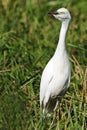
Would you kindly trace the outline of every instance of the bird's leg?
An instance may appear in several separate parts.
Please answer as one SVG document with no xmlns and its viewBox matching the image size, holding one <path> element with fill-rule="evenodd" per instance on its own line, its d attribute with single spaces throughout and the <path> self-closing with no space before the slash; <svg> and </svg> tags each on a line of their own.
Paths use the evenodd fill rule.
<svg viewBox="0 0 87 130">
<path fill-rule="evenodd" d="M 59 106 L 59 101 L 57 101 L 54 111 L 55 115 L 55 120 L 57 120 L 59 115 L 58 114 L 58 110 L 59 110 L 58 106 Z M 57 108 L 58 108 L 58 109 L 57 109 Z"/>
<path fill-rule="evenodd" d="M 50 130 L 54 122 L 58 120 L 58 118 L 57 118 L 59 114 L 58 113 L 57 109 L 59 102 L 58 104 L 58 100 L 57 102 L 54 110 L 54 113 L 52 121 L 48 130 Z M 59 109 L 58 108 L 58 110 L 59 110 Z M 59 130 L 59 129 L 58 128 L 58 130 Z"/>
<path fill-rule="evenodd" d="M 55 111 L 53 117 L 52 121 L 48 130 L 51 130 L 53 124 L 55 120 Z"/>
<path fill-rule="evenodd" d="M 56 130 L 60 130 L 59 122 L 60 118 L 60 103 L 58 103 L 57 106 L 56 113 L 55 111 L 55 116 L 57 123 L 57 125 Z"/>
<path fill-rule="evenodd" d="M 60 110 L 59 107 L 56 111 L 56 115 L 57 125 L 56 130 L 60 130 L 59 125 L 59 116 Z"/>
</svg>

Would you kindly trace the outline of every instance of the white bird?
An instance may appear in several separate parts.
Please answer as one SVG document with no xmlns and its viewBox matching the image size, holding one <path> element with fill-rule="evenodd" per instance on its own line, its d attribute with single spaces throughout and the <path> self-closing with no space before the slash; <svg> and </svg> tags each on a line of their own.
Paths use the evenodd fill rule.
<svg viewBox="0 0 87 130">
<path fill-rule="evenodd" d="M 60 31 L 59 40 L 56 50 L 53 56 L 48 63 L 45 68 L 42 74 L 40 86 L 40 106 L 42 109 L 44 117 L 48 114 L 55 110 L 55 109 L 59 102 L 65 94 L 69 86 L 71 74 L 70 68 L 70 64 L 66 48 L 66 42 L 65 44 L 66 39 L 66 35 L 69 24 L 71 17 L 70 13 L 69 12 L 66 8 L 60 8 L 55 12 L 51 12 L 47 13 L 50 14 L 54 16 L 54 17 L 62 22 L 62 26 Z"/>
</svg>

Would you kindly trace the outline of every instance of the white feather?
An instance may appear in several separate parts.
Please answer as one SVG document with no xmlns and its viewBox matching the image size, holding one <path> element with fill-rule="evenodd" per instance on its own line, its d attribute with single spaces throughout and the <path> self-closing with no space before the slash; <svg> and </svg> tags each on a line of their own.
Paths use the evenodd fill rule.
<svg viewBox="0 0 87 130">
<path fill-rule="evenodd" d="M 58 10 L 57 9 L 58 14 L 59 15 L 56 15 L 57 13 L 54 13 L 53 16 L 62 21 L 62 25 L 60 33 L 58 45 L 53 57 L 51 59 L 46 66 L 42 74 L 40 86 L 40 105 L 43 111 L 44 116 L 45 116 L 47 111 L 49 113 L 55 109 L 56 105 L 62 98 L 65 94 L 68 88 L 70 80 L 71 75 L 70 68 L 70 64 L 68 56 L 66 49 L 65 41 L 66 35 L 66 34 L 68 27 L 70 19 L 71 19 L 70 14 L 67 9 L 63 8 L 62 8 Z"/>
</svg>

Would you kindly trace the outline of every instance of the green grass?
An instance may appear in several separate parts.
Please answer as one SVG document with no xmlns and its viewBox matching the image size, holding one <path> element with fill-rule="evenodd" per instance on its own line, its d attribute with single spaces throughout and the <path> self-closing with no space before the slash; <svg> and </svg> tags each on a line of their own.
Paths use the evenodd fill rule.
<svg viewBox="0 0 87 130">
<path fill-rule="evenodd" d="M 53 1 L 47 0 L 49 1 L 43 0 L 17 0 L 13 1 L 9 0 L 8 1 L 0 0 L 0 130 L 87 130 L 87 4 L 86 0 L 80 0 L 78 1 L 74 0 L 68 1 L 70 0 L 59 0 Z M 67 38 L 67 46 L 71 62 L 72 76 L 70 87 L 67 93 L 63 99 L 60 105 L 60 115 L 58 120 L 52 123 L 52 117 L 48 117 L 46 121 L 42 121 L 42 115 L 40 111 L 39 98 L 39 87 L 41 75 L 44 68 L 46 64 L 54 53 L 58 40 L 60 26 L 60 22 L 48 16 L 48 11 L 56 10 L 61 7 L 67 7 L 71 12 L 72 18 Z"/>
</svg>

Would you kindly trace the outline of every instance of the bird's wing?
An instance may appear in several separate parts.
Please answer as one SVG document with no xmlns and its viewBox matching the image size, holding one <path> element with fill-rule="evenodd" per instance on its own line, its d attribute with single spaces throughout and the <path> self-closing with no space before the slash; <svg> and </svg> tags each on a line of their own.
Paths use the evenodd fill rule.
<svg viewBox="0 0 87 130">
<path fill-rule="evenodd" d="M 58 99 L 61 100 L 63 96 L 64 96 L 69 86 L 70 80 L 70 76 L 68 77 L 67 78 L 62 89 L 58 95 Z"/>
<path fill-rule="evenodd" d="M 56 97 L 56 96 L 60 95 L 61 92 L 63 96 L 64 94 L 62 93 L 65 93 L 69 86 L 70 78 L 70 71 L 69 67 L 66 67 L 63 71 L 63 73 L 61 73 L 61 70 L 55 70 L 55 74 L 53 78 L 51 83 L 50 83 L 48 87 L 48 92 L 49 90 L 52 97 Z"/>
<path fill-rule="evenodd" d="M 42 104 L 42 100 L 43 101 L 47 90 L 50 82 L 52 81 L 53 77 L 53 63 L 52 59 L 51 59 L 46 66 L 44 70 L 41 78 L 40 91 L 40 105 Z"/>
</svg>

